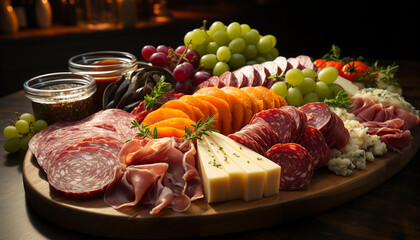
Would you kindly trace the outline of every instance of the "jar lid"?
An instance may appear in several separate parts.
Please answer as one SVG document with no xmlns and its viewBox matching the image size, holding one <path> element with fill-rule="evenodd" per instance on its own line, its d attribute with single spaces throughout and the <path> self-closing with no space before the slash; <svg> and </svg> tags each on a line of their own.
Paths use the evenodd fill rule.
<svg viewBox="0 0 420 240">
<path fill-rule="evenodd" d="M 75 74 L 70 72 L 58 72 L 56 73 L 51 73 L 38 76 L 30 79 L 23 84 L 26 98 L 27 97 L 33 101 L 40 102 L 53 103 L 65 101 L 73 101 L 76 99 L 83 99 L 92 96 L 96 90 L 96 84 L 94 78 L 88 75 Z"/>
</svg>

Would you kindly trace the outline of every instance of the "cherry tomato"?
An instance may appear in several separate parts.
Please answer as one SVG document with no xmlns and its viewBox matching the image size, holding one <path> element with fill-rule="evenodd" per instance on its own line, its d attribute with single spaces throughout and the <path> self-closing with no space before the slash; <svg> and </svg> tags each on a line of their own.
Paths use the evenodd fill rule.
<svg viewBox="0 0 420 240">
<path fill-rule="evenodd" d="M 324 64 L 325 65 L 327 61 L 323 59 L 318 59 L 314 61 L 313 64 L 319 69 L 320 69 L 324 68 Z"/>
<path fill-rule="evenodd" d="M 368 66 L 366 66 L 363 62 L 359 61 L 352 61 L 343 66 L 342 71 L 342 77 L 343 77 L 351 81 L 352 81 L 356 80 L 353 78 L 357 77 L 361 77 L 362 73 L 368 70 Z"/>
<path fill-rule="evenodd" d="M 343 73 L 342 72 L 343 65 L 341 61 L 337 61 L 329 60 L 331 61 L 327 61 L 324 67 L 335 67 L 338 71 L 340 76 L 342 76 Z"/>
</svg>

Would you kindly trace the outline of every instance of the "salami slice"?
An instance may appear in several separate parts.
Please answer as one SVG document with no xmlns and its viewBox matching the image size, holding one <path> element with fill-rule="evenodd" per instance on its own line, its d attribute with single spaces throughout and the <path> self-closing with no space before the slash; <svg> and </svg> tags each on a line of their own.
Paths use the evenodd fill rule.
<svg viewBox="0 0 420 240">
<path fill-rule="evenodd" d="M 260 117 L 255 117 L 257 118 L 253 118 L 252 122 L 250 122 L 251 128 L 253 128 L 260 137 L 264 139 L 268 146 L 270 147 L 280 142 L 279 141 L 279 140 L 276 133 L 272 128 L 265 120 Z"/>
<path fill-rule="evenodd" d="M 272 61 L 265 61 L 267 62 L 263 62 L 262 65 L 263 66 L 268 70 L 269 74 L 269 76 L 277 75 L 275 74 L 281 75 L 282 71 L 279 66 Z"/>
<path fill-rule="evenodd" d="M 84 147 L 99 148 L 107 151 L 111 153 L 114 157 L 117 162 L 119 158 L 119 153 L 122 147 L 123 143 L 114 138 L 110 137 L 96 137 L 94 138 L 88 138 L 74 144 L 66 148 L 65 151 L 77 150 Z"/>
<path fill-rule="evenodd" d="M 278 164 L 281 168 L 280 186 L 280 190 L 297 190 L 302 188 L 308 185 L 312 178 L 314 171 L 314 162 L 311 156 L 305 148 L 298 144 L 292 143 L 286 144 L 277 144 L 270 148 L 266 153 L 266 157 Z"/>
<path fill-rule="evenodd" d="M 89 147 L 82 147 L 77 150 L 66 151 L 62 153 L 52 165 L 51 165 L 47 174 L 48 180 L 52 188 L 69 196 L 84 197 L 100 193 L 110 184 L 114 177 L 117 164 L 111 153 L 105 150 Z"/>
<path fill-rule="evenodd" d="M 304 137 L 299 141 L 299 144 L 305 148 L 309 153 L 313 159 L 314 163 L 314 170 L 316 170 L 328 162 L 330 158 L 330 149 L 325 140 L 321 132 L 315 128 L 311 126 L 307 126 L 304 133 Z"/>
<path fill-rule="evenodd" d="M 235 71 L 237 71 L 242 72 L 244 75 L 248 80 L 248 87 L 251 86 L 261 86 L 262 80 L 258 73 L 252 66 L 246 65 Z"/>
<path fill-rule="evenodd" d="M 300 65 L 302 65 L 304 69 L 311 69 L 317 71 L 317 68 L 313 63 L 310 57 L 305 55 L 300 55 L 295 58 L 299 61 Z"/>
<path fill-rule="evenodd" d="M 271 146 L 268 145 L 264 139 L 259 135 L 263 135 L 260 133 L 258 133 L 255 127 L 255 125 L 251 124 L 244 126 L 239 132 L 236 133 L 240 133 L 251 138 L 260 146 L 262 150 L 261 152 L 264 154 Z M 259 147 L 258 149 L 260 149 Z"/>
<path fill-rule="evenodd" d="M 292 65 L 288 62 L 286 58 L 282 56 L 277 57 L 274 61 L 273 59 L 273 61 L 282 71 L 283 76 L 288 70 L 292 68 Z"/>
<path fill-rule="evenodd" d="M 236 71 L 233 72 L 233 73 L 235 76 L 237 80 L 238 84 L 238 88 L 247 87 L 249 84 L 248 78 L 243 74 L 245 73 L 236 70 Z"/>
<path fill-rule="evenodd" d="M 241 132 L 240 131 L 233 134 L 228 135 L 228 137 L 237 142 L 260 154 L 264 156 L 265 152 L 261 146 L 252 138 Z"/>
<path fill-rule="evenodd" d="M 272 128 L 277 135 L 278 143 L 290 143 L 292 139 L 296 132 L 296 124 L 295 120 L 291 116 L 291 115 L 286 112 L 279 109 L 270 109 L 268 110 L 264 110 L 259 112 L 254 115 L 250 122 L 253 122 L 254 118 L 260 117 L 266 121 Z"/>
<path fill-rule="evenodd" d="M 256 70 L 256 72 L 261 80 L 261 81 L 258 86 L 266 86 L 268 82 L 269 79 L 268 78 L 270 75 L 269 71 L 263 65 L 259 64 L 255 64 L 251 66 Z"/>
<path fill-rule="evenodd" d="M 288 105 L 289 106 L 284 106 L 280 108 L 281 110 L 285 111 L 291 115 L 294 120 L 295 118 L 296 126 L 296 134 L 292 137 L 291 142 L 293 142 L 298 143 L 305 133 L 307 125 L 307 118 L 305 113 L 301 111 L 299 111 L 296 107 Z"/>
<path fill-rule="evenodd" d="M 228 71 L 219 76 L 220 81 L 222 81 L 225 87 L 226 86 L 238 87 L 238 81 L 234 74 L 231 72 Z"/>
</svg>

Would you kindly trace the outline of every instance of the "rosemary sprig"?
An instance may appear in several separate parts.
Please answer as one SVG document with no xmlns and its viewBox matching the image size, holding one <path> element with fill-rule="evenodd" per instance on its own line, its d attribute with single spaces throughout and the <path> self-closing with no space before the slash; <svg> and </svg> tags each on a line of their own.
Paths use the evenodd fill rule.
<svg viewBox="0 0 420 240">
<path fill-rule="evenodd" d="M 202 123 L 202 119 L 201 119 L 195 124 L 190 125 L 195 129 L 191 130 L 190 128 L 186 127 L 185 128 L 185 134 L 183 137 L 185 141 L 192 140 L 201 140 L 201 136 L 204 135 L 208 136 L 208 132 L 213 131 L 217 132 L 217 131 L 212 124 L 212 123 L 216 121 L 214 119 L 214 115 L 212 115 L 203 122 Z"/>
<path fill-rule="evenodd" d="M 358 82 L 362 83 L 367 87 L 372 87 L 376 88 L 378 85 L 378 80 L 380 80 L 389 85 L 392 85 L 397 87 L 401 87 L 399 79 L 395 77 L 395 75 L 398 71 L 399 70 L 399 66 L 394 63 L 391 65 L 385 67 L 383 66 L 379 66 L 378 61 L 374 61 L 376 62 L 366 71 L 364 73 L 363 71 L 361 76 L 359 77 L 355 77 L 355 81 Z"/>
<path fill-rule="evenodd" d="M 338 92 L 338 93 L 335 98 L 331 99 L 326 99 L 325 98 L 324 103 L 331 107 L 336 107 L 346 109 L 350 109 L 352 108 L 350 99 L 348 95 L 345 91 L 341 90 L 343 91 Z"/>
<path fill-rule="evenodd" d="M 158 99 L 168 91 L 169 91 L 172 89 L 172 85 L 169 83 L 165 82 L 165 76 L 162 75 L 159 81 L 154 87 L 150 95 L 146 94 L 144 97 L 145 105 L 146 110 L 150 110 L 157 104 L 159 104 Z"/>
<path fill-rule="evenodd" d="M 140 137 L 147 138 L 156 139 L 158 138 L 157 129 L 158 128 L 154 127 L 153 131 L 150 131 L 150 125 L 139 124 L 136 120 L 133 120 L 131 123 L 131 128 L 136 128 L 140 131 L 134 136 L 136 137 Z"/>
</svg>

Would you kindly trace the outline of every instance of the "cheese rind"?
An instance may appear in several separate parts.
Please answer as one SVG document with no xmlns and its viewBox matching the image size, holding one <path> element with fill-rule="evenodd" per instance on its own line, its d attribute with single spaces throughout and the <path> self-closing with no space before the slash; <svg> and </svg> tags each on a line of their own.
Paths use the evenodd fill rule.
<svg viewBox="0 0 420 240">
<path fill-rule="evenodd" d="M 204 141 L 197 140 L 197 153 L 198 159 L 197 163 L 199 172 L 201 177 L 206 200 L 210 203 L 220 202 L 228 200 L 228 186 L 229 176 L 227 172 L 225 171 L 216 158 L 214 158 L 213 154 L 210 149 Z"/>
<path fill-rule="evenodd" d="M 261 155 L 241 144 L 229 138 L 214 132 L 214 135 L 218 136 L 224 141 L 243 154 L 247 158 L 255 163 L 262 168 L 267 172 L 266 177 L 264 181 L 264 196 L 270 196 L 279 193 L 280 182 L 281 168 L 280 166 L 267 158 Z"/>
</svg>

